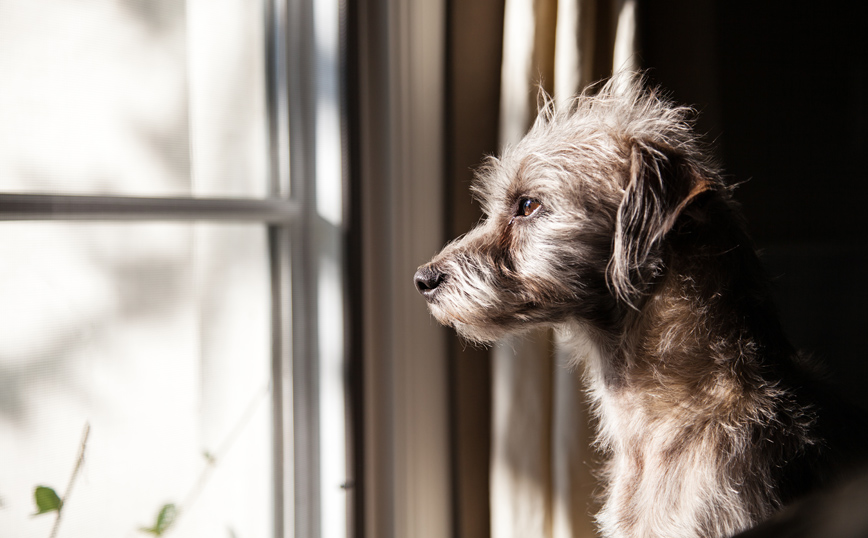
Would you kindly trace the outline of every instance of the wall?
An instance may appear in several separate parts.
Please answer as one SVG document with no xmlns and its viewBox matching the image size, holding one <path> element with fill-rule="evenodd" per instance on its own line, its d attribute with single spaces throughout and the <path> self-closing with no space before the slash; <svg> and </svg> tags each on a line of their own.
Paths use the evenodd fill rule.
<svg viewBox="0 0 868 538">
<path fill-rule="evenodd" d="M 868 296 L 862 284 L 868 260 L 868 212 L 864 206 L 868 193 L 868 174 L 862 165 L 868 119 L 868 58 L 866 8 L 864 3 L 845 9 L 839 4 L 810 2 L 753 2 L 745 0 L 681 0 L 663 3 L 646 2 L 642 14 L 642 64 L 651 68 L 651 78 L 673 92 L 675 99 L 696 106 L 700 113 L 698 129 L 708 134 L 731 182 L 742 183 L 735 195 L 743 205 L 752 234 L 775 283 L 779 311 L 790 337 L 798 348 L 811 351 L 830 366 L 837 380 L 847 392 L 868 405 L 862 386 L 868 374 L 861 334 L 868 328 L 868 311 L 862 307 Z"/>
</svg>

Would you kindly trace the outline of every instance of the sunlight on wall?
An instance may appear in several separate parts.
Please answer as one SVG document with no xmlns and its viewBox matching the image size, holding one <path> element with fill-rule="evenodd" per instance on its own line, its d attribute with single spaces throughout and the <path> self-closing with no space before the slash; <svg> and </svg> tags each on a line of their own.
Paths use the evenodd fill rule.
<svg viewBox="0 0 868 538">
<path fill-rule="evenodd" d="M 535 111 L 531 111 L 526 80 L 533 80 L 532 65 L 532 49 L 522 45 L 533 37 L 534 27 L 533 1 L 514 1 L 506 3 L 504 24 L 503 55 L 511 60 L 502 64 L 502 80 L 500 114 L 501 118 L 499 141 L 502 145 L 514 143 L 521 139 L 526 132 Z"/>
<path fill-rule="evenodd" d="M 346 508 L 347 504 L 346 492 L 347 468 L 346 440 L 344 348 L 343 333 L 344 328 L 341 231 L 343 223 L 343 166 L 341 148 L 339 65 L 339 3 L 334 0 L 321 0 L 314 3 L 314 27 L 316 50 L 316 132 L 316 205 L 320 219 L 317 224 L 317 243 L 319 251 L 318 282 L 319 401 L 320 423 L 320 492 L 321 534 L 323 538 L 342 538 L 347 536 Z"/>
<path fill-rule="evenodd" d="M 273 469 L 270 376 L 270 283 L 266 229 L 256 225 L 0 222 L 0 467 L 0 536 L 48 537 L 54 515 L 34 516 L 33 487 L 46 484 L 63 494 L 72 473 L 85 424 L 91 425 L 83 467 L 63 512 L 60 536 L 140 536 L 165 503 L 176 503 L 182 512 L 171 535 L 259 537 L 273 534 Z M 0 191 L 72 194 L 117 194 L 141 196 L 264 196 L 267 191 L 267 128 L 265 102 L 263 3 L 243 0 L 8 0 L 0 9 Z"/>
<path fill-rule="evenodd" d="M 338 2 L 321 0 L 314 3 L 314 15 L 316 39 L 316 67 L 317 85 L 316 108 L 316 169 L 317 209 L 320 215 L 332 224 L 338 227 L 342 222 L 342 185 L 339 74 L 339 23 Z"/>
<path fill-rule="evenodd" d="M 637 11 L 636 0 L 624 0 L 619 10 L 616 31 L 613 54 L 613 73 L 621 71 L 635 71 L 639 69 L 638 59 L 636 55 L 637 45 Z"/>
<path fill-rule="evenodd" d="M 265 107 L 262 5 L 241 0 L 137 1 L 67 0 L 15 0 L 3 3 L 0 21 L 0 188 L 5 191 L 54 192 L 85 194 L 186 195 L 262 195 L 266 194 Z"/>
<path fill-rule="evenodd" d="M 63 515 L 63 535 L 129 536 L 141 526 L 151 525 L 160 506 L 175 502 L 183 511 L 176 530 L 178 536 L 227 536 L 230 529 L 238 536 L 268 536 L 271 523 L 271 461 L 269 289 L 265 233 L 260 227 L 171 224 L 0 223 L 0 330 L 0 454 L 5 464 L 0 467 L 0 528 L 12 537 L 47 536 L 54 516 L 34 518 L 33 487 L 47 484 L 62 494 L 72 472 L 84 424 L 91 426 L 84 467 Z M 209 466 L 209 457 L 217 458 L 200 492 L 196 483 Z"/>
<path fill-rule="evenodd" d="M 335 249 L 321 256 L 318 288 L 319 318 L 318 322 L 320 350 L 319 382 L 320 428 L 321 488 L 322 538 L 342 538 L 347 536 L 346 521 L 346 497 L 345 482 L 347 478 L 345 429 L 346 425 L 344 396 L 345 388 L 343 326 L 342 285 L 340 266 Z M 326 242 L 336 247 L 338 243 L 333 240 Z"/>
</svg>

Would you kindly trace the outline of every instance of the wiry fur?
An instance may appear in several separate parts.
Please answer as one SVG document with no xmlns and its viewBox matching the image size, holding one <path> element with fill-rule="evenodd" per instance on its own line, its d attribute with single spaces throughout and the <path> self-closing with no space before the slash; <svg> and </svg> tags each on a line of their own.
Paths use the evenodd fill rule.
<svg viewBox="0 0 868 538">
<path fill-rule="evenodd" d="M 436 318 L 470 340 L 486 343 L 533 326 L 555 326 L 571 343 L 576 361 L 582 364 L 598 423 L 598 446 L 606 455 L 604 505 L 597 518 L 605 537 L 726 537 L 767 517 L 788 501 L 831 476 L 830 470 L 859 449 L 857 435 L 848 429 L 847 418 L 807 372 L 781 331 L 771 303 L 767 282 L 727 185 L 703 154 L 689 122 L 690 110 L 672 105 L 657 92 L 641 90 L 642 81 L 633 77 L 594 88 L 561 110 L 548 102 L 527 136 L 481 168 L 475 190 L 486 217 L 473 231 L 453 242 L 416 273 L 416 282 Z"/>
</svg>

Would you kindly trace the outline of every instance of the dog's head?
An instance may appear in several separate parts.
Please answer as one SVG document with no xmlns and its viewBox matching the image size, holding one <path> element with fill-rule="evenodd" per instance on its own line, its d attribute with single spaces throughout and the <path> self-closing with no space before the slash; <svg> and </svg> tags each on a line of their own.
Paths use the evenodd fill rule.
<svg viewBox="0 0 868 538">
<path fill-rule="evenodd" d="M 525 138 L 496 158 L 491 158 L 478 173 L 474 189 L 485 216 L 475 229 L 445 247 L 431 262 L 419 268 L 414 280 L 438 321 L 454 328 L 467 339 L 488 343 L 514 331 L 573 320 L 609 328 L 638 303 L 663 269 L 662 244 L 698 195 L 723 189 L 718 176 L 701 157 L 688 118 L 690 110 L 672 105 L 654 93 L 641 91 L 638 79 L 628 84 L 609 82 L 594 95 L 584 94 L 563 111 L 549 102 Z"/>
</svg>

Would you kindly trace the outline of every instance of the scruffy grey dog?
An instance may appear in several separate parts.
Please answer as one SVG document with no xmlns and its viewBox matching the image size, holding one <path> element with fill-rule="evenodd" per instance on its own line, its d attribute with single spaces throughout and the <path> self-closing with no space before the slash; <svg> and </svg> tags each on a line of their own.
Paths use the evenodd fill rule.
<svg viewBox="0 0 868 538">
<path fill-rule="evenodd" d="M 805 368 L 782 332 L 771 302 L 767 281 L 728 187 L 714 165 L 704 156 L 690 123 L 691 110 L 668 103 L 657 91 L 644 91 L 641 77 L 621 76 L 584 94 L 563 109 L 549 102 L 525 138 L 480 169 L 474 189 L 486 216 L 476 228 L 452 243 L 415 273 L 415 282 L 437 320 L 452 327 L 466 339 L 484 344 L 531 327 L 553 326 L 565 336 L 583 370 L 598 425 L 598 445 L 606 457 L 602 508 L 596 519 L 606 537 L 726 537 L 769 516 L 793 498 L 820 484 L 865 441 L 847 427 L 850 418 Z"/>
</svg>

